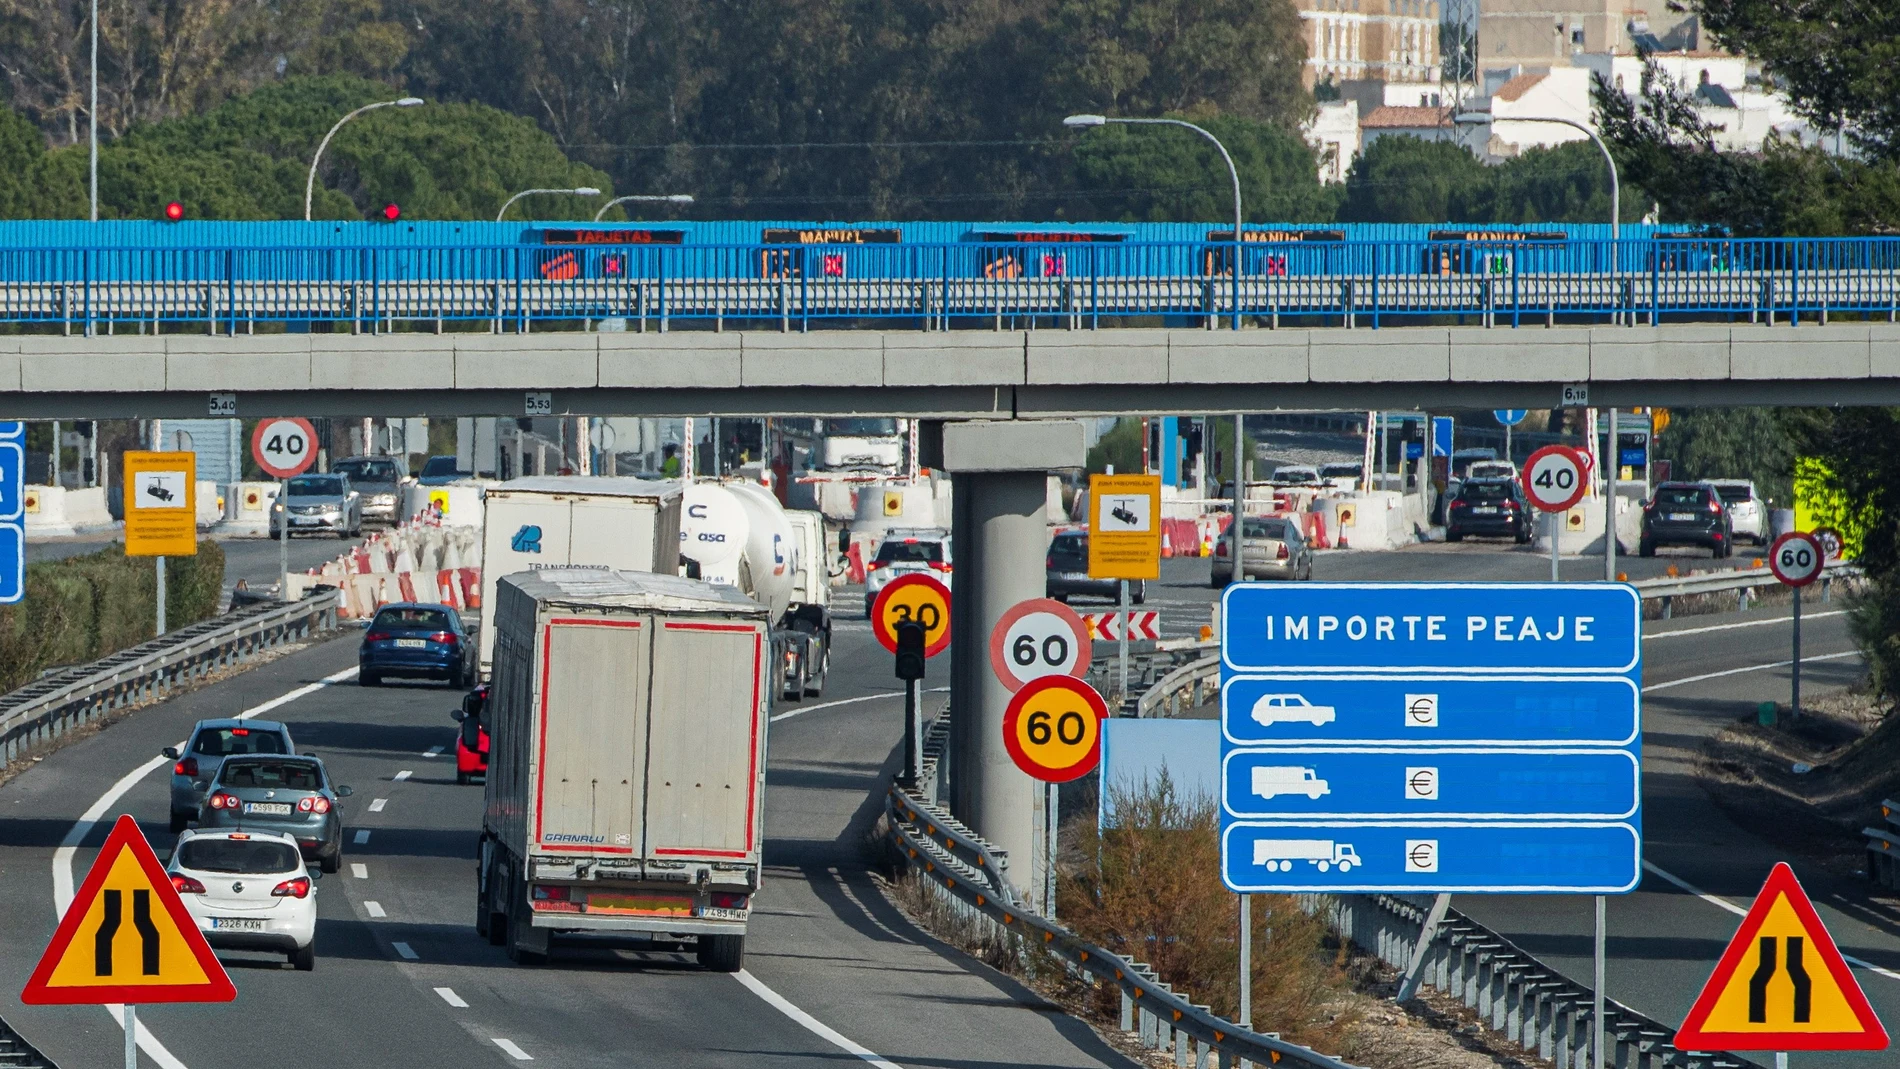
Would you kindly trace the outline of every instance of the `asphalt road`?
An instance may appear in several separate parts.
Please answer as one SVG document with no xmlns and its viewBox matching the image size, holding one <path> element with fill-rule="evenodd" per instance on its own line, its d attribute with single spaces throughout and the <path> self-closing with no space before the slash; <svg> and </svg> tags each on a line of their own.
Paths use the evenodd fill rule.
<svg viewBox="0 0 1900 1069">
<path fill-rule="evenodd" d="M 227 590 L 242 578 L 253 588 L 276 584 L 279 576 L 280 547 L 278 541 L 262 538 L 217 538 L 226 558 L 225 585 Z M 98 551 L 110 543 L 123 540 L 116 534 L 90 533 L 72 537 L 29 541 L 26 548 L 28 562 L 60 559 Z M 301 572 L 335 558 L 356 543 L 332 538 L 293 538 L 287 548 L 291 570 Z"/>
</svg>

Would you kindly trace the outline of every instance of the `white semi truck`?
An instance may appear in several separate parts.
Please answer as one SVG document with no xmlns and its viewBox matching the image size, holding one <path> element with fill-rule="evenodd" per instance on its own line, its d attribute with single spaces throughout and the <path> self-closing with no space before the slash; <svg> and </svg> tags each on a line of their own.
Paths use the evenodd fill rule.
<svg viewBox="0 0 1900 1069">
<path fill-rule="evenodd" d="M 619 936 L 650 949 L 678 950 L 691 943 L 702 966 L 727 973 L 741 968 L 752 897 L 760 890 L 771 621 L 765 608 L 731 588 L 669 575 L 599 569 L 552 568 L 500 577 L 493 606 L 494 673 L 483 718 L 491 738 L 478 862 L 476 929 L 523 964 L 542 962 L 562 935 Z"/>
<path fill-rule="evenodd" d="M 1264 865 L 1269 872 L 1290 871 L 1295 861 L 1306 861 L 1316 866 L 1319 871 L 1327 872 L 1336 864 L 1343 873 L 1363 863 L 1352 844 L 1325 840 L 1278 840 L 1260 839 L 1253 842 L 1253 860 L 1255 864 Z"/>
</svg>

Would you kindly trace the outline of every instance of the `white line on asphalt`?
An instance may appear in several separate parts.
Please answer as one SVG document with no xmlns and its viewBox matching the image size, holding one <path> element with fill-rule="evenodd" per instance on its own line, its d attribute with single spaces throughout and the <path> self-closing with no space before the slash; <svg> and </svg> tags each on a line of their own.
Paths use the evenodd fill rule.
<svg viewBox="0 0 1900 1069">
<path fill-rule="evenodd" d="M 774 715 L 769 720 L 774 723 L 804 714 L 839 706 L 876 700 L 893 698 L 900 699 L 904 696 L 902 691 L 868 695 L 831 701 L 809 706 L 804 706 Z M 948 687 L 927 688 L 923 693 L 935 693 L 948 691 Z"/>
<path fill-rule="evenodd" d="M 1789 666 L 1793 664 L 1792 659 L 1754 665 L 1698 675 L 1651 685 L 1643 687 L 1643 692 L 1647 693 L 1693 683 L 1750 672 Z M 1802 658 L 1803 663 L 1835 660 L 1860 656 L 1859 651 L 1846 651 L 1837 653 Z"/>
<path fill-rule="evenodd" d="M 408 960 L 419 960 L 419 956 L 407 942 L 396 941 L 391 944 L 401 958 Z"/>
<path fill-rule="evenodd" d="M 1792 615 L 1773 618 L 1650 633 L 1643 634 L 1644 640 L 1701 634 L 1729 630 L 1791 623 Z M 1846 610 L 1833 610 L 1819 613 L 1803 613 L 1803 620 L 1809 620 L 1844 615 Z"/>
<path fill-rule="evenodd" d="M 377 798 L 372 801 L 369 807 L 369 812 L 382 812 L 387 803 L 388 798 Z"/>
<path fill-rule="evenodd" d="M 355 832 L 353 843 L 356 845 L 363 845 L 368 843 L 371 835 L 371 831 L 367 829 L 360 829 Z"/>
<path fill-rule="evenodd" d="M 405 781 L 413 774 L 411 770 L 404 769 L 400 771 L 393 776 L 393 781 L 398 782 Z"/>
<path fill-rule="evenodd" d="M 444 751 L 444 747 L 440 745 L 436 745 L 419 755 L 425 758 L 433 758 L 441 755 Z"/>
<path fill-rule="evenodd" d="M 433 989 L 448 1005 L 454 1008 L 467 1008 L 468 1004 L 449 987 L 437 987 Z"/>
<path fill-rule="evenodd" d="M 900 1067 L 844 1036 L 818 1020 L 779 994 L 747 971 L 742 969 L 734 975 L 747 989 L 802 1027 L 837 1047 L 880 1069 L 900 1069 Z"/>
<path fill-rule="evenodd" d="M 386 917 L 386 912 L 379 902 L 367 899 L 364 903 L 365 909 L 369 916 L 373 918 L 382 918 Z"/>
<path fill-rule="evenodd" d="M 1749 911 L 1744 907 L 1703 891 L 1693 885 L 1645 860 L 1644 869 L 1660 877 L 1685 892 L 1728 912 L 1745 917 Z M 1873 964 L 1850 955 L 1843 954 L 1843 959 L 1855 967 L 1865 969 L 1889 979 L 1900 980 L 1900 973 Z"/>
<path fill-rule="evenodd" d="M 498 1037 L 492 1037 L 492 1041 L 505 1052 L 517 1061 L 535 1060 L 513 1042 L 507 1039 Z"/>
<path fill-rule="evenodd" d="M 144 777 L 171 760 L 160 755 L 138 766 L 117 781 L 86 810 L 70 829 L 53 855 L 52 872 L 56 916 L 63 916 L 74 896 L 73 862 L 79 845 L 109 810 Z M 250 719 L 356 675 L 358 669 L 350 668 L 288 692 L 237 714 L 235 719 Z M 162 1069 L 188 1069 L 150 1031 L 144 1022 L 139 1022 L 137 1036 L 138 1046 Z M 123 1006 L 114 1004 L 102 1007 L 122 1029 Z"/>
<path fill-rule="evenodd" d="M 353 878 L 360 879 L 368 879 L 368 873 L 366 865 L 362 863 L 352 863 L 350 867 Z"/>
</svg>

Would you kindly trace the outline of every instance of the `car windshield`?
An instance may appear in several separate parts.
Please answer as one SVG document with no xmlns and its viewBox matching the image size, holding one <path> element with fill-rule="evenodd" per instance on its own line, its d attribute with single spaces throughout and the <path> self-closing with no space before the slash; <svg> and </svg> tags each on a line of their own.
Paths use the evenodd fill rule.
<svg viewBox="0 0 1900 1069">
<path fill-rule="evenodd" d="M 1725 502 L 1745 502 L 1751 500 L 1753 496 L 1750 487 L 1746 486 L 1718 485 L 1716 488 L 1719 495 Z"/>
<path fill-rule="evenodd" d="M 1692 486 L 1658 487 L 1656 494 L 1656 503 L 1667 506 L 1677 506 L 1700 507 L 1707 503 L 1705 491 L 1699 487 Z"/>
<path fill-rule="evenodd" d="M 288 495 L 293 496 L 339 496 L 343 494 L 343 479 L 334 475 L 312 475 L 293 478 L 288 482 Z"/>
<path fill-rule="evenodd" d="M 428 458 L 422 469 L 421 476 L 428 477 L 452 476 L 458 474 L 455 457 L 450 456 L 436 456 Z"/>
<path fill-rule="evenodd" d="M 1350 464 L 1341 463 L 1324 465 L 1320 470 L 1321 476 L 1326 478 L 1341 477 L 1358 477 L 1362 471 L 1362 466 L 1358 464 Z"/>
<path fill-rule="evenodd" d="M 898 433 L 895 418 L 844 418 L 823 420 L 824 433 L 829 436 L 880 437 L 891 437 Z"/>
<path fill-rule="evenodd" d="M 1279 482 L 1309 482 L 1317 480 L 1318 474 L 1315 469 L 1300 467 L 1287 467 L 1278 469 L 1274 473 L 1273 480 Z"/>
<path fill-rule="evenodd" d="M 311 791 L 320 790 L 323 785 L 319 765 L 306 761 L 226 761 L 220 772 L 219 781 L 222 786 L 237 788 L 266 788 Z"/>
<path fill-rule="evenodd" d="M 900 541 L 888 541 L 881 544 L 875 559 L 880 563 L 935 563 L 943 560 L 941 543 L 930 541 L 904 540 Z"/>
<path fill-rule="evenodd" d="M 1488 501 L 1502 501 L 1512 497 L 1510 484 L 1503 482 L 1469 482 L 1462 487 L 1460 497 L 1467 500 Z"/>
<path fill-rule="evenodd" d="M 352 459 L 338 462 L 331 467 L 334 472 L 345 474 L 354 480 L 364 482 L 394 483 L 400 479 L 399 470 L 393 460 L 385 459 Z"/>
<path fill-rule="evenodd" d="M 447 611 L 438 609 L 407 607 L 403 608 L 387 608 L 377 614 L 369 629 L 407 629 L 448 630 L 453 627 Z"/>
<path fill-rule="evenodd" d="M 1290 534 L 1290 528 L 1286 520 L 1276 519 L 1249 518 L 1244 521 L 1243 532 L 1244 537 L 1250 539 L 1260 538 L 1282 540 L 1297 540 L 1297 535 Z"/>
<path fill-rule="evenodd" d="M 198 871 L 237 874 L 275 874 L 293 871 L 302 867 L 298 850 L 287 843 L 270 840 L 242 840 L 226 838 L 196 838 L 180 844 L 177 862 L 181 867 Z"/>
<path fill-rule="evenodd" d="M 207 756 L 225 756 L 241 754 L 282 754 L 287 752 L 282 735 L 275 731 L 238 727 L 200 730 L 189 749 L 192 754 Z"/>
</svg>

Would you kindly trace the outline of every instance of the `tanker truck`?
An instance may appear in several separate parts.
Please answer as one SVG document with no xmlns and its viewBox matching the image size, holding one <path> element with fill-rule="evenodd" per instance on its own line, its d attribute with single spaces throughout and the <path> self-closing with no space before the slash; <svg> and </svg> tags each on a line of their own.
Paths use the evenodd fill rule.
<svg viewBox="0 0 1900 1069">
<path fill-rule="evenodd" d="M 828 675 L 832 630 L 822 516 L 788 513 L 767 488 L 744 480 L 696 481 L 685 486 L 679 532 L 679 554 L 684 575 L 710 583 L 733 587 L 767 608 L 772 621 L 773 671 L 782 699 L 796 701 L 821 695 Z"/>
</svg>

